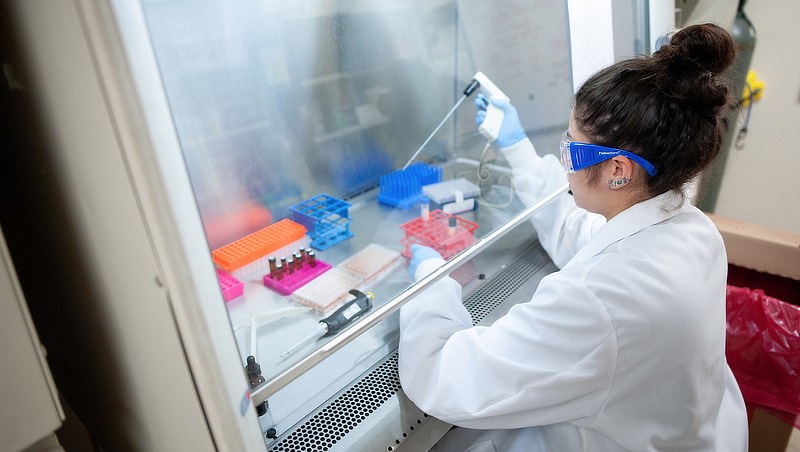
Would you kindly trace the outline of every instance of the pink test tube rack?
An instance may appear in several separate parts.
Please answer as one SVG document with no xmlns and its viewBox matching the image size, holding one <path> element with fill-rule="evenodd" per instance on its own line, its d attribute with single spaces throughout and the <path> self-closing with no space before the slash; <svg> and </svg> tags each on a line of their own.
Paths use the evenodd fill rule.
<svg viewBox="0 0 800 452">
<path fill-rule="evenodd" d="M 284 271 L 281 279 L 277 279 L 273 275 L 269 273 L 263 276 L 263 281 L 264 285 L 284 295 L 290 295 L 303 286 L 330 269 L 331 265 L 317 258 L 316 265 L 312 267 L 305 261 L 302 267 L 295 270 L 291 273 Z"/>
<path fill-rule="evenodd" d="M 244 294 L 244 284 L 240 281 L 221 269 L 216 269 L 217 274 L 224 301 L 228 302 Z"/>
</svg>

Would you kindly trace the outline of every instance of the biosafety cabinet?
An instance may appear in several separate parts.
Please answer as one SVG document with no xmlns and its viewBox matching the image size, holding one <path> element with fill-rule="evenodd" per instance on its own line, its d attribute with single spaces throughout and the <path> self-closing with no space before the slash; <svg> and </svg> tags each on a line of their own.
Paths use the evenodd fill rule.
<svg viewBox="0 0 800 452">
<path fill-rule="evenodd" d="M 489 324 L 516 302 L 527 300 L 541 277 L 555 269 L 538 244 L 527 218 L 541 205 L 524 208 L 514 196 L 510 172 L 500 152 L 476 129 L 472 96 L 463 95 L 479 70 L 513 101 L 539 153 L 555 153 L 571 107 L 572 79 L 566 2 L 545 0 L 521 2 L 378 0 L 313 1 L 229 0 L 58 1 L 19 0 L 3 7 L 13 38 L 4 49 L 10 146 L 4 164 L 3 227 L 58 387 L 103 450 L 428 450 L 450 427 L 418 410 L 403 394 L 397 375 L 398 308 L 430 283 L 449 273 L 460 282 L 476 324 Z M 407 276 L 409 246 L 417 242 L 436 248 L 449 260 L 445 266 L 415 285 Z M 339 329 L 324 335 L 319 322 L 362 293 L 371 303 Z"/>
</svg>

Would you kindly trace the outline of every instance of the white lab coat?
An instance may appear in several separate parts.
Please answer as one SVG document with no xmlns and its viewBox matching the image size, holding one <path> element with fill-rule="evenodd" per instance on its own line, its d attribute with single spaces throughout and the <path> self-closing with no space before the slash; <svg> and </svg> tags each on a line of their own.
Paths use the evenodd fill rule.
<svg viewBox="0 0 800 452">
<path fill-rule="evenodd" d="M 631 207 L 608 222 L 575 206 L 572 197 L 567 193 L 532 218 L 543 246 L 561 270 L 543 278 L 529 302 L 517 305 L 492 325 L 475 327 L 462 303 L 461 288 L 454 279 L 443 278 L 403 307 L 400 314 L 399 374 L 404 392 L 426 413 L 457 426 L 488 431 L 476 439 L 473 430 L 469 449 L 463 440 L 448 438 L 435 450 L 514 451 L 744 451 L 747 447 L 747 417 L 741 393 L 725 360 L 725 292 L 727 261 L 724 246 L 716 227 L 701 211 L 673 194 L 664 194 Z M 529 204 L 566 182 L 564 172 L 555 156 L 538 157 L 527 139 L 503 151 L 512 166 L 518 197 Z M 445 262 L 440 259 L 422 261 L 416 275 L 426 274 Z"/>
</svg>

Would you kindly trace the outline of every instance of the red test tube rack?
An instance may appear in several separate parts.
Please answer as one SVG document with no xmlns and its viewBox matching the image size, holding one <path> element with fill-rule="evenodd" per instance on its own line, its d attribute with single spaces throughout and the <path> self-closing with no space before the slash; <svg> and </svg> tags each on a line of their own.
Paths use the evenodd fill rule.
<svg viewBox="0 0 800 452">
<path fill-rule="evenodd" d="M 477 224 L 447 213 L 437 209 L 430 212 L 427 220 L 420 217 L 400 225 L 405 232 L 405 237 L 400 241 L 404 248 L 403 255 L 409 258 L 411 257 L 410 247 L 414 244 L 418 244 L 432 248 L 441 254 L 444 259 L 448 259 L 475 242 L 474 231 L 478 228 Z"/>
</svg>

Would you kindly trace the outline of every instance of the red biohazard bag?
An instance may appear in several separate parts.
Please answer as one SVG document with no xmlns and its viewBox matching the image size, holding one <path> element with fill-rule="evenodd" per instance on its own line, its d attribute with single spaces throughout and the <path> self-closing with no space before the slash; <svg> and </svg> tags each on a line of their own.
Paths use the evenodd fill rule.
<svg viewBox="0 0 800 452">
<path fill-rule="evenodd" d="M 800 427 L 800 421 L 797 416 L 800 412 L 800 307 L 765 295 L 762 290 L 736 287 L 728 285 L 727 290 L 727 335 L 726 354 L 727 360 L 748 403 L 772 409 L 775 415 L 796 427 Z"/>
</svg>

